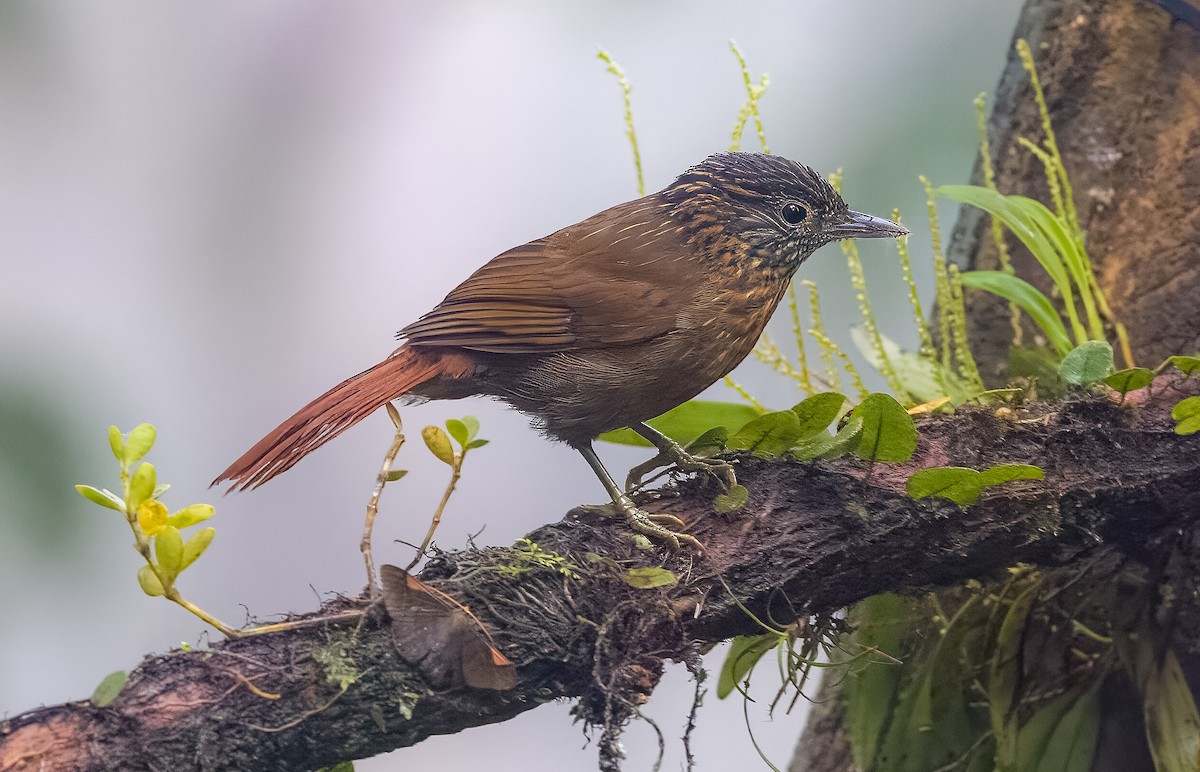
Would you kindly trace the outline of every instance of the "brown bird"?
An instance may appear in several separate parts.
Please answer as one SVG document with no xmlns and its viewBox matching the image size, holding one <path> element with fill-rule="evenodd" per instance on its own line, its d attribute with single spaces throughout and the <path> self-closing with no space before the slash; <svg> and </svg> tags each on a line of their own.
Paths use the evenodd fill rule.
<svg viewBox="0 0 1200 772">
<path fill-rule="evenodd" d="M 382 362 L 332 388 L 287 419 L 225 470 L 214 482 L 232 481 L 238 490 L 260 486 L 392 399 L 454 399 L 476 395 L 495 396 L 532 417 L 543 433 L 581 452 L 632 529 L 678 547 L 681 540 L 699 547 L 677 518 L 641 511 L 605 470 L 591 443 L 602 432 L 628 426 L 655 445 L 682 469 L 719 471 L 732 480 L 731 468 L 723 462 L 695 457 L 644 422 L 688 400 L 732 370 L 751 351 L 800 264 L 819 247 L 837 239 L 898 237 L 908 232 L 899 224 L 850 210 L 835 190 L 811 168 L 773 154 L 721 153 L 706 158 L 659 192 L 613 207 L 545 237 L 504 252 L 481 267 L 431 311 L 397 333 L 406 342 Z"/>
</svg>

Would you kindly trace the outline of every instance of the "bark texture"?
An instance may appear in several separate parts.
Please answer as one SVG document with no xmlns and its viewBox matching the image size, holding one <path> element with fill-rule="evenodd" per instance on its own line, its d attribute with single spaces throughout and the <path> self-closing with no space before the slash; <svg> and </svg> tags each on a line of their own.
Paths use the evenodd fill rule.
<svg viewBox="0 0 1200 772">
<path fill-rule="evenodd" d="M 907 464 L 876 465 L 854 458 L 812 464 L 741 457 L 739 475 L 752 493 L 746 508 L 733 518 L 715 513 L 711 504 L 718 487 L 709 480 L 686 480 L 654 506 L 682 517 L 709 549 L 702 559 L 639 550 L 617 524 L 578 510 L 528 537 L 574 564 L 578 579 L 530 563 L 514 548 L 493 548 L 441 554 L 421 577 L 466 604 L 493 633 L 498 647 L 518 665 L 519 687 L 509 692 L 430 688 L 421 672 L 432 663 L 406 663 L 396 654 L 383 611 L 371 609 L 361 621 L 318 622 L 302 629 L 220 642 L 207 651 L 174 652 L 145 659 L 116 700 L 102 709 L 84 701 L 43 708 L 0 722 L 0 770 L 306 770 L 414 744 L 429 736 L 507 719 L 553 699 L 578 697 L 577 715 L 602 728 L 601 753 L 656 685 L 667 660 L 694 662 L 700 646 L 758 630 L 733 598 L 761 617 L 786 620 L 839 609 L 881 591 L 914 592 L 995 574 L 1018 560 L 1055 567 L 1098 553 L 1138 554 L 1200 522 L 1200 436 L 1175 435 L 1169 409 L 1185 394 L 1200 392 L 1200 380 L 1159 380 L 1153 398 L 1119 406 L 1096 396 L 1001 418 L 983 409 L 923 420 L 918 454 Z M 913 500 L 905 494 L 905 480 L 916 468 L 954 463 L 980 467 L 1003 462 L 1043 464 L 1046 480 L 1007 484 L 966 510 L 945 500 Z M 673 586 L 639 590 L 625 581 L 624 570 L 661 564 L 680 580 Z M 327 616 L 362 607 L 360 600 L 344 600 L 321 612 Z M 1198 641 L 1200 617 L 1184 626 Z"/>
<path fill-rule="evenodd" d="M 1200 30 L 1145 0 L 1028 0 L 1013 38 L 1028 39 L 1035 57 L 1091 257 L 1115 315 L 1127 325 L 1138 364 L 1155 365 L 1166 356 L 1200 349 L 1200 211 L 1195 205 L 1200 198 Z M 1049 201 L 1041 162 L 1016 142 L 1022 136 L 1040 143 L 1043 133 L 1031 86 L 1014 49 L 997 89 L 989 130 L 998 189 Z M 1007 305 L 981 293 L 971 293 L 968 301 L 973 350 L 990 381 L 1004 382 L 1011 334 Z M 988 218 L 976 209 L 963 207 L 948 253 L 959 266 L 994 270 L 1000 265 Z M 1049 293 L 1050 281 L 1029 253 L 1017 245 L 1012 254 L 1016 273 Z M 975 181 L 982 184 L 982 171 L 977 167 Z"/>
<path fill-rule="evenodd" d="M 1154 367 L 1167 356 L 1200 351 L 1200 177 L 1200 8 L 1190 0 L 1027 0 L 1013 36 L 1031 46 L 1092 259 L 1115 316 L 1126 324 L 1137 365 Z M 988 130 L 998 189 L 1049 201 L 1042 163 L 1018 143 L 1019 136 L 1040 142 L 1044 136 L 1034 94 L 1014 46 L 997 88 Z M 1007 304 L 986 293 L 967 292 L 971 347 L 987 382 L 1003 386 L 1008 376 L 1012 328 Z M 1138 702 L 1129 689 L 1113 683 L 1106 688 L 1106 716 L 1095 769 L 1136 770 L 1149 761 L 1139 710 L 1122 719 L 1119 712 Z M 829 772 L 852 768 L 836 698 L 819 708 L 800 739 L 790 770 L 794 772 Z M 965 269 L 998 269 L 999 259 L 988 217 L 975 208 L 962 207 L 947 255 Z M 1032 256 L 1012 239 L 1008 240 L 1016 273 L 1050 294 L 1051 282 Z M 1165 558 L 1173 547 L 1162 544 L 1141 559 Z M 977 164 L 972 182 L 983 184 L 982 166 Z"/>
</svg>

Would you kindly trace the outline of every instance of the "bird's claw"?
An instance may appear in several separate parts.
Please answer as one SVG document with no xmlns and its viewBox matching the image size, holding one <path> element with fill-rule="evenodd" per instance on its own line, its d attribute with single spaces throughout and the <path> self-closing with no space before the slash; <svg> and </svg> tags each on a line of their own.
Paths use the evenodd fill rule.
<svg viewBox="0 0 1200 772">
<path fill-rule="evenodd" d="M 705 551 L 702 543 L 694 537 L 675 529 L 682 529 L 685 525 L 682 520 L 671 515 L 648 513 L 635 507 L 623 508 L 626 521 L 631 529 L 650 538 L 663 542 L 674 550 L 679 550 L 684 544 L 701 555 Z"/>
<path fill-rule="evenodd" d="M 728 491 L 737 484 L 736 474 L 733 465 L 729 462 L 721 459 L 695 455 L 690 453 L 677 443 L 672 443 L 652 459 L 631 469 L 626 479 L 625 490 L 629 493 L 641 488 L 645 475 L 657 468 L 671 464 L 680 472 L 700 472 L 710 474 L 718 478 Z"/>
</svg>

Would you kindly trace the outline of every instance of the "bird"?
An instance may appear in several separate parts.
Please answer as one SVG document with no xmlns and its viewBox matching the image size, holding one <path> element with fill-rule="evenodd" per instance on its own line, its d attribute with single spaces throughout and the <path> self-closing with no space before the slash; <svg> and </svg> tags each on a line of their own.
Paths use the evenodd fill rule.
<svg viewBox="0 0 1200 772">
<path fill-rule="evenodd" d="M 264 484 L 387 403 L 396 400 L 455 399 L 479 395 L 497 398 L 529 416 L 544 435 L 574 448 L 585 458 L 630 529 L 672 547 L 703 548 L 676 517 L 643 511 L 607 472 L 591 443 L 604 432 L 627 426 L 649 441 L 680 470 L 713 470 L 733 482 L 732 468 L 725 461 L 694 456 L 645 422 L 692 398 L 733 369 L 751 352 L 799 266 L 819 247 L 842 238 L 898 238 L 909 232 L 896 222 L 851 210 L 826 179 L 810 167 L 771 153 L 724 152 L 708 156 L 658 192 L 617 205 L 553 233 L 501 253 L 479 268 L 426 314 L 396 333 L 402 344 L 384 360 L 318 396 L 260 440 L 213 481 L 242 491 Z"/>
</svg>

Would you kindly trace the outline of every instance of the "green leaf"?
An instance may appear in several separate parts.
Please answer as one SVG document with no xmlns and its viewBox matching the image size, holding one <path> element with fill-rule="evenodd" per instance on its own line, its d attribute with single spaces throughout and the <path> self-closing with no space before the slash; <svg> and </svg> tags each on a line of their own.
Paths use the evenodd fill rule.
<svg viewBox="0 0 1200 772">
<path fill-rule="evenodd" d="M 814 435 L 824 431 L 837 418 L 846 399 L 842 394 L 835 392 L 823 392 L 811 396 L 791 408 L 797 416 L 802 437 Z"/>
<path fill-rule="evenodd" d="M 1084 691 L 1074 690 L 1042 702 L 1017 731 L 1017 761 L 1013 769 L 1035 772 L 1091 772 L 1099 730 L 1100 718 L 1099 687 L 1094 686 Z"/>
<path fill-rule="evenodd" d="M 1014 709 L 1021 681 L 1022 666 L 1021 651 L 1025 626 L 1040 586 L 1039 582 L 1034 583 L 1018 595 L 1009 607 L 1001 623 L 988 671 L 987 694 L 992 730 L 997 739 L 997 769 L 1018 769 L 1019 735 L 1016 725 L 1018 711 Z"/>
<path fill-rule="evenodd" d="M 1118 371 L 1104 378 L 1103 382 L 1115 391 L 1123 395 L 1146 387 L 1153 381 L 1154 375 L 1149 368 L 1135 367 Z"/>
<path fill-rule="evenodd" d="M 436 458 L 451 466 L 455 463 L 454 452 L 449 437 L 446 432 L 437 426 L 430 425 L 423 428 L 421 432 L 422 437 L 427 447 Z"/>
<path fill-rule="evenodd" d="M 465 449 L 468 450 L 479 448 L 486 446 L 489 442 L 489 440 L 483 439 L 474 439 L 467 444 Z"/>
<path fill-rule="evenodd" d="M 1017 480 L 1039 480 L 1044 479 L 1044 471 L 1039 467 L 1032 465 L 1000 464 L 980 472 L 980 481 L 983 487 L 989 487 Z"/>
<path fill-rule="evenodd" d="M 992 189 L 976 186 L 942 186 L 935 190 L 936 194 L 978 207 L 997 218 L 1016 235 L 1047 272 L 1068 304 L 1072 303 L 1074 292 L 1070 276 L 1063 257 L 1042 228 L 1055 219 L 1052 212 L 1039 202 L 1019 196 L 1006 196 Z M 1073 327 L 1078 339 L 1086 336 L 1086 331 L 1076 322 Z M 967 274 L 963 274 L 965 285 Z"/>
<path fill-rule="evenodd" d="M 693 455 L 702 456 L 709 456 L 717 454 L 724 450 L 729 436 L 729 430 L 722 426 L 716 426 L 706 431 L 686 446 L 686 450 Z"/>
<path fill-rule="evenodd" d="M 761 414 L 751 406 L 741 403 L 698 400 L 691 400 L 647 422 L 652 427 L 685 446 L 709 429 L 718 426 L 741 427 Z M 600 435 L 599 439 L 607 442 L 646 447 L 653 447 L 651 443 L 629 429 L 620 429 Z"/>
<path fill-rule="evenodd" d="M 1016 304 L 1029 315 L 1043 332 L 1061 357 L 1065 355 L 1072 349 L 1071 340 L 1061 317 L 1049 299 L 1031 284 L 1015 276 L 999 271 L 968 271 L 961 274 L 962 281 L 965 286 L 989 292 Z"/>
<path fill-rule="evenodd" d="M 911 458 L 916 449 L 918 436 L 914 421 L 896 399 L 886 394 L 876 393 L 870 395 L 855 408 L 853 415 L 862 419 L 862 437 L 855 451 L 860 457 L 874 461 L 893 462 L 902 462 Z"/>
<path fill-rule="evenodd" d="M 154 537 L 155 554 L 159 571 L 163 575 L 164 581 L 171 583 L 182 569 L 183 551 L 184 546 L 182 536 L 178 530 L 171 526 L 166 526 Z"/>
<path fill-rule="evenodd" d="M 1172 411 L 1172 417 L 1178 422 L 1175 428 L 1176 433 L 1182 435 L 1189 435 L 1200 431 L 1200 396 L 1192 396 L 1185 399 L 1175 405 Z"/>
<path fill-rule="evenodd" d="M 723 699 L 733 692 L 737 687 L 749 674 L 762 657 L 781 642 L 780 636 L 770 633 L 754 636 L 737 636 L 732 641 L 723 663 L 718 683 L 718 698 Z"/>
<path fill-rule="evenodd" d="M 840 457 L 854 451 L 861 441 L 863 424 L 862 418 L 855 417 L 848 421 L 835 435 L 819 434 L 814 439 L 802 441 L 792 452 L 793 457 L 802 461 L 809 461 L 819 459 L 831 459 Z"/>
<path fill-rule="evenodd" d="M 897 343 L 881 333 L 880 338 L 886 358 L 902 384 L 908 396 L 914 401 L 920 403 L 930 402 L 944 396 L 950 397 L 952 404 L 958 406 L 975 396 L 978 390 L 959 377 L 952 369 L 943 368 L 939 362 L 929 360 L 917 353 L 903 351 Z M 851 338 L 856 347 L 870 365 L 879 372 L 884 365 L 884 361 L 879 355 L 862 325 L 851 327 Z"/>
<path fill-rule="evenodd" d="M 153 570 L 150 565 L 142 565 L 137 572 L 137 580 L 144 593 L 152 597 L 156 597 L 164 595 L 165 591 L 162 584 Z"/>
<path fill-rule="evenodd" d="M 1173 649 L 1168 649 L 1160 667 L 1146 661 L 1141 669 L 1141 688 L 1147 736 L 1156 769 L 1162 772 L 1193 772 L 1200 768 L 1200 716 L 1181 666 Z"/>
<path fill-rule="evenodd" d="M 674 573 L 667 569 L 659 567 L 640 567 L 626 570 L 622 575 L 623 580 L 630 586 L 640 589 L 649 589 L 661 587 L 673 586 L 678 583 L 678 578 Z"/>
<path fill-rule="evenodd" d="M 731 450 L 748 450 L 755 456 L 766 458 L 775 458 L 791 448 L 802 435 L 800 420 L 795 412 L 789 410 L 769 413 L 758 417 L 739 429 L 727 442 L 727 447 Z"/>
<path fill-rule="evenodd" d="M 394 482 L 400 480 L 408 473 L 407 470 L 390 470 L 385 479 L 389 482 Z"/>
<path fill-rule="evenodd" d="M 910 476 L 906 485 L 909 496 L 916 499 L 932 496 L 946 498 L 961 505 L 968 506 L 976 503 L 984 488 L 1020 479 L 1044 479 L 1044 472 L 1039 467 L 1028 465 L 1006 465 L 994 466 L 982 472 L 962 467 L 938 467 L 921 470 Z"/>
<path fill-rule="evenodd" d="M 462 421 L 452 418 L 445 421 L 446 429 L 451 437 L 458 442 L 460 446 L 465 447 L 469 441 L 469 431 L 466 425 Z"/>
<path fill-rule="evenodd" d="M 215 535 L 215 528 L 207 527 L 192 535 L 183 546 L 179 571 L 182 572 L 199 558 L 211 543 Z"/>
<path fill-rule="evenodd" d="M 467 430 L 467 437 L 468 441 L 473 440 L 478 434 L 480 427 L 480 422 L 476 417 L 467 415 L 460 420 Z"/>
<path fill-rule="evenodd" d="M 150 498 L 157 485 L 156 470 L 152 464 L 146 462 L 139 465 L 131 477 L 128 498 L 126 503 L 130 511 L 136 511 L 142 502 Z"/>
<path fill-rule="evenodd" d="M 92 705 L 98 708 L 104 708 L 113 702 L 119 694 L 128 680 L 128 674 L 124 671 L 116 671 L 106 676 L 97 687 L 90 698 Z"/>
<path fill-rule="evenodd" d="M 875 765 L 877 750 L 887 728 L 891 725 L 897 697 L 906 667 L 877 656 L 871 658 L 851 677 L 846 678 L 841 687 L 845 702 L 845 726 L 850 739 L 858 769 L 872 769 Z M 912 632 L 916 601 L 894 594 L 886 593 L 868 598 L 852 607 L 846 616 L 853 627 L 853 641 L 856 646 L 907 661 L 905 642 Z"/>
<path fill-rule="evenodd" d="M 181 530 L 205 521 L 214 515 L 215 511 L 214 506 L 207 504 L 193 504 L 170 515 L 167 519 L 167 524 Z"/>
<path fill-rule="evenodd" d="M 124 457 L 125 463 L 130 465 L 144 457 L 153 446 L 156 440 L 156 430 L 154 426 L 148 423 L 144 423 L 135 427 L 130 433 L 124 447 Z"/>
<path fill-rule="evenodd" d="M 1107 341 L 1089 340 L 1067 353 L 1058 367 L 1059 376 L 1068 383 L 1076 385 L 1089 385 L 1104 379 L 1113 370 L 1113 349 Z"/>
<path fill-rule="evenodd" d="M 74 487 L 84 498 L 96 504 L 121 512 L 125 512 L 125 504 L 121 499 L 111 492 L 106 489 L 101 490 L 91 486 L 82 484 L 78 484 Z"/>
<path fill-rule="evenodd" d="M 717 512 L 724 513 L 731 513 L 741 509 L 745 504 L 748 498 L 748 491 L 743 485 L 733 485 L 728 492 L 717 495 L 714 500 L 714 506 Z"/>
<path fill-rule="evenodd" d="M 1190 376 L 1200 374 L 1200 357 L 1190 356 L 1172 356 L 1167 359 L 1173 366 L 1185 375 Z"/>
<path fill-rule="evenodd" d="M 961 467 L 940 467 L 920 470 L 909 477 L 906 486 L 908 495 L 915 500 L 930 496 L 936 496 L 949 499 L 961 505 L 970 505 L 975 503 L 981 494 L 982 486 L 980 473 L 973 469 Z"/>
<path fill-rule="evenodd" d="M 352 761 L 342 761 L 332 767 L 322 768 L 317 772 L 354 772 L 354 766 Z M 411 705 L 408 708 L 408 715 L 405 716 L 406 720 L 411 720 Z M 404 703 L 401 704 L 401 712 L 404 712 Z"/>
<path fill-rule="evenodd" d="M 114 425 L 110 425 L 108 435 L 111 449 L 116 460 L 120 463 L 124 463 L 125 453 L 125 442 L 119 429 Z"/>
</svg>

